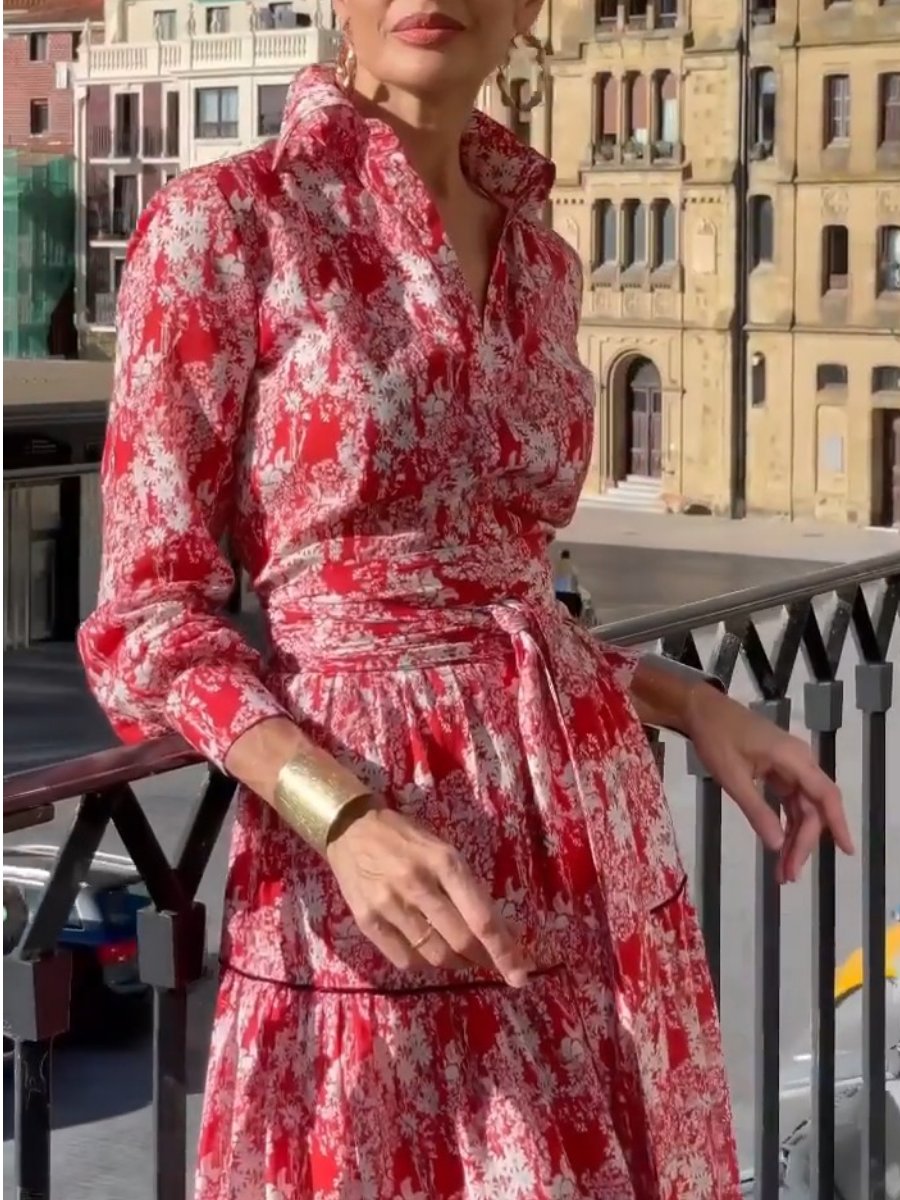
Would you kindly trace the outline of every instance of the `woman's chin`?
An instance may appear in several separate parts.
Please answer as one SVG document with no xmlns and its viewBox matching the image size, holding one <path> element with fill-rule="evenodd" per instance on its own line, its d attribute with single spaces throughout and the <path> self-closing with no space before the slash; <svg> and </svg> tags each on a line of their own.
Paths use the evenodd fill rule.
<svg viewBox="0 0 900 1200">
<path fill-rule="evenodd" d="M 380 75 L 384 82 L 406 91 L 423 96 L 441 93 L 446 101 L 449 89 L 476 93 L 483 76 L 473 75 L 471 57 L 467 60 L 458 47 L 452 46 L 440 48 L 421 48 L 402 46 L 392 55 L 391 70 Z"/>
</svg>

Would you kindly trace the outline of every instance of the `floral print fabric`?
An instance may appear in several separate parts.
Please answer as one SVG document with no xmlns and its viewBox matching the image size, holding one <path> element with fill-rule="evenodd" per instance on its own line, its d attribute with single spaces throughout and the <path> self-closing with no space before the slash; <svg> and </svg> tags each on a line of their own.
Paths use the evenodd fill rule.
<svg viewBox="0 0 900 1200">
<path fill-rule="evenodd" d="M 358 931 L 327 867 L 257 796 L 240 794 L 228 884 L 223 963 L 197 1174 L 197 1200 L 670 1200 L 739 1194 L 714 999 L 659 776 L 627 694 L 634 658 L 592 641 L 554 601 L 547 545 L 572 514 L 591 454 L 593 385 L 576 352 L 582 274 L 576 256 L 540 220 L 553 180 L 552 166 L 485 117 L 475 114 L 461 149 L 468 178 L 507 212 L 483 312 L 469 291 L 431 200 L 387 126 L 360 117 L 323 67 L 297 76 L 278 143 L 183 175 L 150 203 L 131 246 L 119 311 L 119 356 L 104 466 L 105 532 L 100 605 L 79 636 L 89 680 L 124 740 L 176 730 L 217 763 L 254 722 L 285 713 L 399 807 L 457 847 L 486 884 L 538 964 L 534 980 L 515 993 L 481 970 L 415 975 L 396 971 Z M 265 614 L 270 648 L 260 657 L 218 614 L 233 582 L 225 537 L 249 573 Z"/>
</svg>

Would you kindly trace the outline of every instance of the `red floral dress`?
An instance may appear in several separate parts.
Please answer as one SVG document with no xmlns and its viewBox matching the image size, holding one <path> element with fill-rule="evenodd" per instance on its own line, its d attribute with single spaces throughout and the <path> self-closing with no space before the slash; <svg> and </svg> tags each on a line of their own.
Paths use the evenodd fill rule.
<svg viewBox="0 0 900 1200">
<path fill-rule="evenodd" d="M 661 784 L 627 691 L 634 660 L 592 641 L 554 601 L 546 547 L 572 514 L 591 454 L 594 387 L 576 352 L 582 276 L 576 256 L 540 219 L 554 178 L 552 166 L 484 116 L 474 116 L 461 150 L 470 181 L 507 210 L 484 313 L 478 313 L 430 198 L 387 127 L 358 115 L 323 67 L 297 77 L 279 142 L 183 175 L 150 203 L 132 243 L 119 309 L 119 357 L 104 465 L 105 541 L 100 603 L 79 640 L 92 687 L 126 741 L 177 731 L 218 764 L 234 740 L 257 722 L 285 712 L 402 810 L 460 849 L 521 935 L 539 968 L 521 992 L 483 971 L 413 975 L 396 971 L 358 931 L 326 865 L 255 795 L 241 794 L 228 881 L 223 964 L 197 1169 L 197 1200 L 698 1200 L 738 1196 L 735 1154 L 714 999 Z M 261 659 L 217 613 L 232 585 L 225 534 L 249 573 L 266 617 L 271 650 Z"/>
</svg>

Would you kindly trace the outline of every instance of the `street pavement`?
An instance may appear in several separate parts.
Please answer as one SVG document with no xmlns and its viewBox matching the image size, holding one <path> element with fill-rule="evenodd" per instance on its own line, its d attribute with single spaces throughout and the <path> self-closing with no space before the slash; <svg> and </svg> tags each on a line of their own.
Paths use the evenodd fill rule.
<svg viewBox="0 0 900 1200">
<path fill-rule="evenodd" d="M 107 1042 L 60 1047 L 54 1058 L 54 1196 L 66 1200 L 143 1200 L 152 1194 L 151 1065 L 148 1029 L 119 1032 Z M 601 621 L 635 615 L 820 569 L 826 556 L 821 551 L 804 561 L 791 552 L 772 557 L 624 544 L 609 546 L 574 544 L 573 553 L 582 581 L 592 591 Z M 52 646 L 6 655 L 4 689 L 4 773 L 84 753 L 112 742 L 104 721 L 85 691 L 71 647 Z M 742 1154 L 750 1155 L 753 1114 L 754 842 L 738 814 L 728 805 L 724 821 L 722 992 L 723 1028 Z M 782 892 L 782 1031 L 785 1051 L 808 1028 L 811 962 L 809 879 Z M 165 850 L 173 851 L 204 773 L 196 769 L 144 782 L 137 790 Z M 841 674 L 846 683 L 847 729 L 840 734 L 839 778 L 857 837 L 860 833 L 861 732 L 853 697 L 854 652 L 848 647 Z M 213 984 L 204 984 L 192 999 L 189 1073 L 189 1140 L 196 1137 L 213 992 Z M 667 788 L 688 869 L 693 867 L 694 788 L 686 773 L 683 743 L 667 740 Z M 839 863 L 838 952 L 843 955 L 859 944 L 861 927 L 860 857 Z M 209 912 L 209 945 L 214 948 L 221 915 L 227 845 L 221 838 L 200 892 Z M 896 782 L 900 777 L 900 720 L 897 707 L 889 718 L 888 845 L 900 846 L 900 806 L 896 802 Z M 11 1076 L 4 1079 L 4 1187 L 12 1188 L 13 1169 Z M 53 824 L 18 836 L 16 840 L 60 841 L 72 816 L 63 809 Z M 799 714 L 804 674 L 800 668 L 790 690 Z M 761 623 L 763 641 L 772 641 L 778 626 L 774 615 Z M 753 697 L 747 679 L 739 676 L 734 693 L 745 700 Z M 893 873 L 888 903 L 900 903 L 900 881 Z M 895 638 L 892 657 L 897 658 L 900 640 Z M 106 848 L 118 848 L 111 833 Z"/>
</svg>

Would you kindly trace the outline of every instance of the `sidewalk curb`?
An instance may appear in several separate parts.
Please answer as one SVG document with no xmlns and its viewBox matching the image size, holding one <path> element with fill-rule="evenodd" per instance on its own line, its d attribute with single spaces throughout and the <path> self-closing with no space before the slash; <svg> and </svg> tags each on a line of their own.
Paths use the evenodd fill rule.
<svg viewBox="0 0 900 1200">
<path fill-rule="evenodd" d="M 634 510 L 613 509 L 591 498 L 581 500 L 571 523 L 560 535 L 560 541 L 574 544 L 629 545 L 637 548 L 731 554 L 835 563 L 854 562 L 895 552 L 900 556 L 900 529 L 863 529 L 808 520 L 791 522 L 786 519 L 755 517 L 733 520 L 719 517 L 648 513 Z"/>
</svg>

